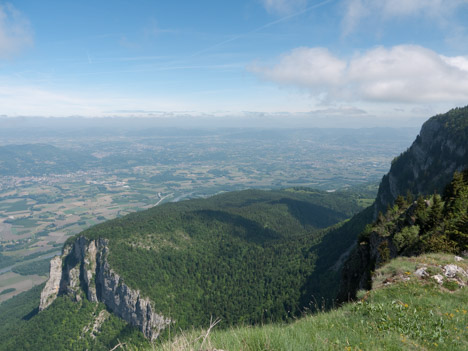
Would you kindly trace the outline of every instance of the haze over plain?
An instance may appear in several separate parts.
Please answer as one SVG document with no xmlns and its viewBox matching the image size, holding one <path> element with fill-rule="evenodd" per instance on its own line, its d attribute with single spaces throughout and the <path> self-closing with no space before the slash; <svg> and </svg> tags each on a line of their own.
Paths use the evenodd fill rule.
<svg viewBox="0 0 468 351">
<path fill-rule="evenodd" d="M 158 2 L 143 0 L 136 3 L 122 0 L 68 2 L 19 0 L 12 2 L 0 1 L 0 114 L 8 116 L 50 116 L 59 117 L 75 115 L 91 117 L 118 116 L 170 117 L 174 116 L 245 118 L 275 117 L 275 124 L 286 125 L 291 119 L 307 121 L 308 125 L 327 126 L 338 123 L 341 127 L 384 126 L 418 126 L 429 116 L 466 103 L 468 92 L 468 33 L 466 23 L 468 4 L 467 0 L 392 0 L 302 0 L 184 1 Z"/>
</svg>

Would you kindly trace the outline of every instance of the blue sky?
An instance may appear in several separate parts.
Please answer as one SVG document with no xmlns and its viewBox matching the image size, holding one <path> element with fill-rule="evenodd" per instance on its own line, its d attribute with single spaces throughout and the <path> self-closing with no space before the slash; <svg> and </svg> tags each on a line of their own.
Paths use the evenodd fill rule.
<svg viewBox="0 0 468 351">
<path fill-rule="evenodd" d="M 195 1 L 117 0 L 83 1 L 19 0 L 7 2 L 0 0 L 0 115 L 15 116 L 170 116 L 185 115 L 230 118 L 255 115 L 288 118 L 336 118 L 342 125 L 364 124 L 410 125 L 450 108 L 468 105 L 468 0 L 201 0 Z"/>
</svg>

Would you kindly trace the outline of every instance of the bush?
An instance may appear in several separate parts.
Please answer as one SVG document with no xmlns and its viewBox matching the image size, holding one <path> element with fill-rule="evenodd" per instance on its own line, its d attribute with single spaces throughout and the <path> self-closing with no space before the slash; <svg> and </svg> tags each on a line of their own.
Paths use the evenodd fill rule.
<svg viewBox="0 0 468 351">
<path fill-rule="evenodd" d="M 411 248 L 419 241 L 419 237 L 420 227 L 417 225 L 413 225 L 415 226 L 405 227 L 399 232 L 394 236 L 393 241 L 399 252 L 401 252 L 405 249 Z"/>
</svg>

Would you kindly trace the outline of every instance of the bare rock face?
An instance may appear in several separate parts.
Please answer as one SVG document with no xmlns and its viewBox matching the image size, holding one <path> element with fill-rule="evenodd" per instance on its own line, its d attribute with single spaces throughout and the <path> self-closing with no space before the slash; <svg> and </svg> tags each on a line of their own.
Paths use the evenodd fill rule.
<svg viewBox="0 0 468 351">
<path fill-rule="evenodd" d="M 419 135 L 409 149 L 393 161 L 389 173 L 383 177 L 374 206 L 374 218 L 376 218 L 379 211 L 385 212 L 387 205 L 392 205 L 398 195 L 405 195 L 409 191 L 414 194 L 431 194 L 436 190 L 441 193 L 445 185 L 451 181 L 454 171 L 462 171 L 468 167 L 468 147 L 465 140 L 457 137 L 444 116 L 434 116 L 423 125 Z"/>
<path fill-rule="evenodd" d="M 49 279 L 41 293 L 40 303 L 39 307 L 39 311 L 41 311 L 48 307 L 55 299 L 59 293 L 60 283 L 62 275 L 62 260 L 60 256 L 55 256 L 50 262 L 50 274 Z"/>
<path fill-rule="evenodd" d="M 109 251 L 106 239 L 88 240 L 82 235 L 71 244 L 64 247 L 63 254 L 52 259 L 50 277 L 41 294 L 40 310 L 47 308 L 59 294 L 68 294 L 79 300 L 83 291 L 87 299 L 93 302 L 101 301 L 114 313 L 130 324 L 139 328 L 147 338 L 154 340 L 163 329 L 171 323 L 171 319 L 165 317 L 155 312 L 154 305 L 148 298 L 143 297 L 139 291 L 132 289 L 125 284 L 120 276 L 112 270 L 107 260 Z"/>
<path fill-rule="evenodd" d="M 96 281 L 98 300 L 106 303 L 107 307 L 123 319 L 134 326 L 138 326 L 145 336 L 151 339 L 155 339 L 164 328 L 171 323 L 170 319 L 158 314 L 154 312 L 151 301 L 147 298 L 142 297 L 139 291 L 133 290 L 123 283 L 122 279 L 110 267 L 106 259 L 109 250 L 104 245 L 103 250 L 100 250 L 97 258 L 98 266 Z"/>
<path fill-rule="evenodd" d="M 379 212 L 385 213 L 388 205 L 392 206 L 399 195 L 405 196 L 408 192 L 414 195 L 423 194 L 421 195 L 433 194 L 436 190 L 440 195 L 444 188 L 451 180 L 455 171 L 462 171 L 468 168 L 468 146 L 465 135 L 468 131 L 465 123 L 458 123 L 459 121 L 468 119 L 468 106 L 460 109 L 455 109 L 443 115 L 437 115 L 428 120 L 422 127 L 420 133 L 409 149 L 392 161 L 390 171 L 382 178 L 376 199 L 373 205 L 373 216 L 376 220 Z M 357 245 L 343 265 L 341 284 L 337 298 L 339 302 L 347 301 L 356 297 L 356 292 L 360 289 L 366 289 L 370 286 L 369 281 L 370 272 L 383 261 L 382 253 L 386 253 L 387 258 L 393 258 L 397 256 L 397 250 L 391 237 L 383 238 L 371 233 L 368 245 Z M 411 218 L 407 218 L 408 224 L 413 225 Z"/>
</svg>

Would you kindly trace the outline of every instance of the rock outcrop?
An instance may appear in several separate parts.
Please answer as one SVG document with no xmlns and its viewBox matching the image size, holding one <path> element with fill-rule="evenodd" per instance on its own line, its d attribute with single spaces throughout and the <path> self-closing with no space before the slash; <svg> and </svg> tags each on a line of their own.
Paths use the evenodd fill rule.
<svg viewBox="0 0 468 351">
<path fill-rule="evenodd" d="M 109 251 L 107 239 L 89 240 L 81 235 L 71 244 L 66 245 L 63 250 L 63 254 L 52 259 L 50 269 L 50 277 L 41 294 L 39 310 L 45 309 L 61 294 L 69 294 L 79 301 L 84 294 L 88 300 L 94 302 L 102 302 L 114 313 L 130 324 L 139 328 L 147 338 L 154 340 L 164 328 L 171 323 L 170 319 L 155 312 L 154 305 L 148 298 L 144 298 L 139 291 L 133 289 L 126 285 L 118 274 L 112 270 L 107 260 Z"/>
<path fill-rule="evenodd" d="M 49 306 L 55 299 L 59 293 L 60 283 L 62 275 L 62 260 L 60 256 L 55 256 L 50 262 L 50 271 L 49 278 L 44 288 L 41 293 L 40 303 L 39 310 L 41 311 Z"/>
<path fill-rule="evenodd" d="M 468 105 L 467 107 L 454 109 L 445 114 L 432 117 L 422 127 L 420 133 L 409 149 L 393 160 L 389 173 L 383 177 L 373 208 L 373 219 L 377 219 L 379 212 L 385 213 L 387 208 L 393 205 L 399 195 L 405 196 L 408 192 L 414 195 L 429 195 L 435 192 L 442 193 L 445 187 L 452 179 L 454 172 L 468 169 Z M 369 289 L 371 284 L 371 272 L 385 260 L 393 258 L 398 255 L 392 236 L 382 236 L 377 233 L 371 233 L 365 243 L 360 242 L 350 254 L 342 268 L 342 276 L 337 301 L 341 302 L 355 299 L 358 289 Z M 411 225 L 411 212 L 408 212 L 405 221 L 407 225 Z M 387 257 L 382 259 L 383 251 Z"/>
<path fill-rule="evenodd" d="M 462 171 L 468 168 L 468 145 L 466 140 L 468 113 L 468 107 L 451 110 L 445 114 L 432 117 L 422 127 L 420 133 L 409 149 L 393 160 L 389 173 L 383 177 L 374 206 L 374 219 L 380 211 L 384 212 L 388 205 L 392 205 L 398 195 L 405 195 L 408 191 L 414 194 L 430 194 L 436 191 L 441 193 L 446 185 L 450 182 L 455 171 Z"/>
</svg>

